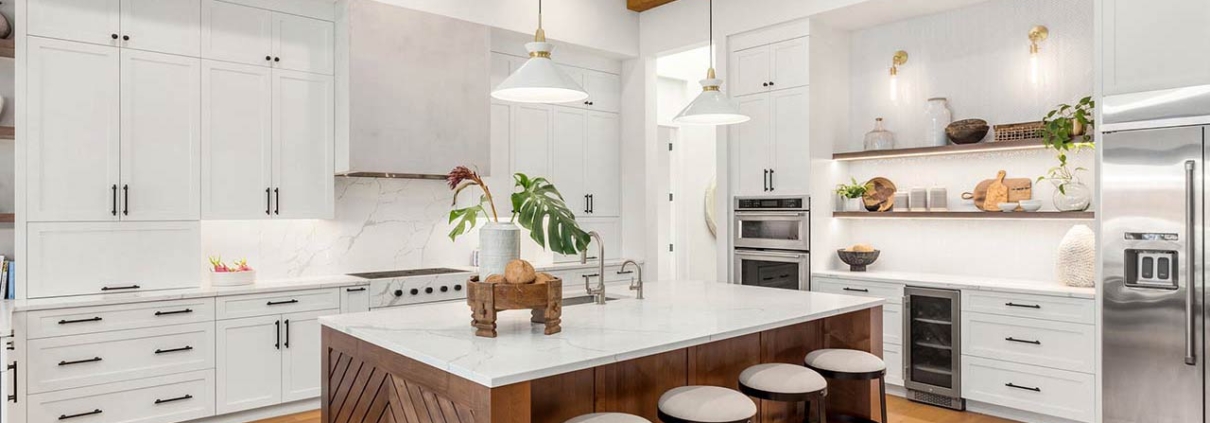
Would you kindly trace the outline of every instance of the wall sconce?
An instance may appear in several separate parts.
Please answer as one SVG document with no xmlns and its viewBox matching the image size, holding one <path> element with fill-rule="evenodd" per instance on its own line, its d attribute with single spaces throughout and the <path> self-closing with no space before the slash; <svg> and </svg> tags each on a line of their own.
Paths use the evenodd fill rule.
<svg viewBox="0 0 1210 423">
<path fill-rule="evenodd" d="M 890 98 L 892 102 L 897 102 L 898 98 L 898 68 L 903 65 L 908 61 L 908 53 L 902 50 L 895 53 L 892 59 L 892 65 L 890 69 Z"/>
<path fill-rule="evenodd" d="M 1032 27 L 1027 36 L 1031 42 L 1030 49 L 1030 79 L 1033 84 L 1039 83 L 1039 43 L 1047 39 L 1049 34 L 1049 29 L 1045 26 L 1040 25 Z"/>
</svg>

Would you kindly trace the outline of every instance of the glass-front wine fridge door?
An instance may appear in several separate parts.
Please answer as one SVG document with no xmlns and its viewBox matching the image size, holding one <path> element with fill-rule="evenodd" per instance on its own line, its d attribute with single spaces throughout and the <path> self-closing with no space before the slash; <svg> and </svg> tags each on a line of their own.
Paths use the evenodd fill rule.
<svg viewBox="0 0 1210 423">
<path fill-rule="evenodd" d="M 905 289 L 906 298 L 905 329 L 909 342 L 905 359 L 905 383 L 907 388 L 934 394 L 960 398 L 960 322 L 960 291 L 910 287 Z"/>
</svg>

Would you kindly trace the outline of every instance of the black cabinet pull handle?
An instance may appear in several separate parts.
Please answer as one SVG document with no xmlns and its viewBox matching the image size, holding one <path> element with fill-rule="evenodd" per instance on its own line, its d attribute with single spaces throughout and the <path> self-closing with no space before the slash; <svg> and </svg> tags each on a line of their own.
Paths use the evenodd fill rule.
<svg viewBox="0 0 1210 423">
<path fill-rule="evenodd" d="M 265 59 L 267 61 L 272 61 L 272 56 L 266 56 Z"/>
<path fill-rule="evenodd" d="M 1037 387 L 1029 387 L 1017 385 L 1013 383 L 1006 383 L 1005 386 L 1018 389 L 1031 391 L 1036 392 L 1041 392 L 1041 389 Z"/>
<path fill-rule="evenodd" d="M 102 317 L 94 317 L 85 319 L 67 320 L 61 320 L 57 323 L 61 325 L 68 324 L 82 323 L 91 322 L 98 322 L 103 320 Z"/>
<path fill-rule="evenodd" d="M 154 404 L 158 405 L 161 404 L 179 401 L 191 399 L 194 397 L 191 395 L 185 395 L 183 396 L 174 398 L 166 399 L 157 399 Z"/>
<path fill-rule="evenodd" d="M 94 415 L 103 413 L 102 409 L 95 409 L 95 410 L 88 412 L 70 415 L 61 415 L 57 420 L 64 420 L 82 417 Z"/>
<path fill-rule="evenodd" d="M 7 400 L 17 404 L 18 400 L 18 382 L 17 384 L 18 376 L 17 374 L 18 370 L 17 362 L 15 360 L 13 363 L 6 366 L 6 368 L 12 372 L 13 378 L 13 393 L 7 397 Z"/>
<path fill-rule="evenodd" d="M 111 38 L 115 40 L 119 39 L 119 35 L 115 33 L 113 34 L 111 34 Z"/>
<path fill-rule="evenodd" d="M 633 274 L 634 272 L 633 270 L 629 271 L 622 271 L 620 270 L 615 273 L 619 275 Z"/>
<path fill-rule="evenodd" d="M 292 304 L 299 303 L 299 300 L 295 299 L 290 299 L 292 300 L 282 301 L 271 301 L 267 302 L 268 307 L 269 306 L 279 305 Z"/>
<path fill-rule="evenodd" d="M 185 314 L 192 313 L 194 310 L 186 308 L 186 309 L 181 310 L 169 311 L 165 312 L 163 311 L 159 311 L 155 312 L 155 316 L 161 316 L 181 314 Z"/>
<path fill-rule="evenodd" d="M 285 348 L 289 348 L 290 330 L 290 323 L 289 319 L 284 320 L 285 328 L 285 339 L 284 344 L 283 344 Z"/>
<path fill-rule="evenodd" d="M 274 57 L 274 62 L 279 62 L 281 61 L 280 57 Z"/>
<path fill-rule="evenodd" d="M 129 203 L 129 186 L 124 184 L 122 189 L 123 193 L 123 208 L 122 215 L 128 215 Z"/>
<path fill-rule="evenodd" d="M 1005 303 L 1006 306 L 1012 307 L 1025 308 L 1040 309 L 1041 307 L 1040 305 L 1034 304 L 1019 304 L 1011 302 Z"/>
<path fill-rule="evenodd" d="M 775 186 L 774 179 L 775 171 L 774 169 L 770 169 L 768 174 L 769 176 L 769 191 L 775 191 Z"/>
<path fill-rule="evenodd" d="M 364 287 L 359 287 L 357 288 L 348 288 L 347 287 L 346 292 L 362 292 L 368 290 Z"/>
<path fill-rule="evenodd" d="M 266 215 L 271 215 L 272 203 L 272 196 L 270 187 L 265 189 L 266 197 L 266 209 L 265 211 Z"/>
<path fill-rule="evenodd" d="M 275 322 L 276 333 L 276 337 L 275 348 L 280 350 L 281 348 L 281 322 L 280 320 Z"/>
<path fill-rule="evenodd" d="M 273 189 L 276 200 L 274 211 L 275 216 L 276 215 L 280 215 L 280 189 L 278 188 Z"/>
<path fill-rule="evenodd" d="M 131 38 L 129 35 L 125 35 L 121 38 L 125 41 L 129 41 Z"/>
<path fill-rule="evenodd" d="M 589 199 L 589 212 L 590 214 L 595 213 L 595 195 L 591 194 L 588 195 Z"/>
<path fill-rule="evenodd" d="M 773 81 L 771 81 L 769 82 L 768 83 L 769 86 L 774 86 L 775 84 L 775 82 Z"/>
<path fill-rule="evenodd" d="M 106 286 L 101 288 L 102 291 L 128 290 L 141 289 L 140 285 L 131 285 L 129 286 L 124 286 L 112 287 Z"/>
<path fill-rule="evenodd" d="M 845 291 L 860 292 L 867 293 L 870 291 L 868 290 L 869 289 L 844 287 L 843 290 Z"/>
<path fill-rule="evenodd" d="M 598 273 L 593 273 L 595 274 L 591 274 L 583 275 L 584 278 L 593 278 L 602 276 Z"/>
<path fill-rule="evenodd" d="M 118 188 L 116 184 L 111 186 L 112 195 L 111 208 L 111 213 L 113 216 L 117 216 L 117 208 L 118 198 L 117 188 Z"/>
<path fill-rule="evenodd" d="M 769 188 L 768 187 L 768 169 L 763 169 L 762 184 L 763 182 L 763 191 L 768 192 Z"/>
<path fill-rule="evenodd" d="M 584 210 L 583 208 L 584 213 L 588 213 L 589 209 L 588 201 L 588 194 L 585 194 L 584 197 Z"/>
<path fill-rule="evenodd" d="M 189 346 L 183 347 L 164 350 L 160 349 L 156 349 L 154 353 L 157 354 L 163 354 L 167 353 L 180 352 L 189 351 L 193 350 L 193 347 Z"/>
<path fill-rule="evenodd" d="M 1027 340 L 1017 339 L 1012 337 L 1008 337 L 1004 340 L 1011 342 L 1023 343 L 1037 345 L 1041 345 L 1041 342 L 1038 340 Z"/>
<path fill-rule="evenodd" d="M 96 362 L 99 362 L 103 360 L 101 357 L 96 357 L 89 359 L 78 360 L 72 361 L 60 361 L 57 366 L 64 366 L 80 364 Z"/>
</svg>

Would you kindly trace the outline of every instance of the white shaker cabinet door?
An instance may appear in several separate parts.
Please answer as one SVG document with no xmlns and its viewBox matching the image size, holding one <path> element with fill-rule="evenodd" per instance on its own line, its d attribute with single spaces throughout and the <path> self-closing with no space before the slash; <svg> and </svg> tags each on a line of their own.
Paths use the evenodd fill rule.
<svg viewBox="0 0 1210 423">
<path fill-rule="evenodd" d="M 733 96 L 741 96 L 769 91 L 768 83 L 771 79 L 770 58 L 770 51 L 768 46 L 762 46 L 739 51 L 732 54 L 735 64 L 731 66 L 735 71 L 735 75 L 731 80 L 734 85 L 728 89 Z M 703 74 L 703 79 L 707 76 Z"/>
<path fill-rule="evenodd" d="M 577 216 L 586 216 L 589 212 L 585 176 L 586 171 L 585 167 L 586 123 L 587 114 L 584 110 L 567 107 L 554 106 L 553 141 L 551 148 L 551 172 L 547 175 L 528 175 L 532 176 L 545 176 L 559 191 L 570 210 Z"/>
<path fill-rule="evenodd" d="M 602 72 L 589 70 L 584 72 L 584 88 L 589 94 L 588 100 L 590 104 L 588 108 L 592 110 L 617 113 L 620 109 L 621 95 L 620 78 L 618 75 Z"/>
<path fill-rule="evenodd" d="M 770 160 L 772 145 L 770 134 L 770 107 L 768 94 L 738 98 L 740 112 L 752 118 L 748 122 L 732 125 L 733 137 L 731 142 L 738 157 L 736 170 L 734 175 L 738 180 L 738 188 L 734 194 L 741 196 L 756 196 L 768 194 L 768 171 L 771 167 Z"/>
<path fill-rule="evenodd" d="M 273 13 L 273 21 L 274 67 L 290 70 L 301 71 L 330 75 L 334 74 L 334 24 L 330 22 L 282 13 Z"/>
<path fill-rule="evenodd" d="M 1206 85 L 1210 84 L 1210 55 L 1204 54 L 1210 47 L 1210 2 L 1202 0 L 1105 0 L 1103 4 L 1103 94 L 1107 96 Z"/>
<path fill-rule="evenodd" d="M 586 176 L 587 192 L 590 196 L 590 217 L 616 217 L 620 215 L 620 181 L 621 175 L 620 164 L 620 122 L 617 114 L 610 113 L 590 112 L 587 118 L 587 141 L 585 149 L 584 169 Z"/>
<path fill-rule="evenodd" d="M 216 0 L 202 0 L 201 13 L 202 36 L 201 53 L 202 58 L 265 66 L 271 66 L 273 55 L 273 12 L 261 9 L 228 3 Z"/>
<path fill-rule="evenodd" d="M 367 286 L 358 286 L 356 287 L 350 287 L 342 288 L 340 302 L 340 313 L 344 314 L 351 313 L 357 313 L 369 311 L 369 302 L 370 304 L 369 289 Z"/>
<path fill-rule="evenodd" d="M 200 60 L 195 58 L 134 50 L 123 50 L 121 69 L 122 128 L 121 133 L 121 195 L 120 216 L 122 220 L 197 220 L 199 216 L 200 178 L 199 172 L 200 150 Z"/>
<path fill-rule="evenodd" d="M 322 378 L 321 371 L 322 366 L 321 359 L 322 348 L 320 340 L 321 329 L 317 319 L 321 316 L 339 314 L 340 309 L 314 312 L 287 314 L 281 316 L 283 327 L 283 340 L 281 364 L 282 380 L 282 402 L 286 402 L 317 397 L 320 395 Z"/>
<path fill-rule="evenodd" d="M 271 217 L 272 163 L 272 70 L 262 67 L 204 60 L 202 64 L 201 156 L 201 206 L 203 219 L 265 219 Z"/>
<path fill-rule="evenodd" d="M 114 46 L 119 45 L 121 27 L 120 0 L 28 0 L 26 9 L 29 35 L 40 36 Z"/>
<path fill-rule="evenodd" d="M 281 329 L 281 317 L 276 315 L 230 320 L 216 321 L 216 406 L 218 414 L 224 414 L 282 403 Z"/>
<path fill-rule="evenodd" d="M 31 37 L 28 42 L 28 110 L 28 199 L 25 210 L 28 221 L 98 221 L 117 220 L 117 192 L 119 181 L 119 48 Z"/>
<path fill-rule="evenodd" d="M 770 85 L 771 90 L 787 89 L 809 85 L 809 45 L 807 36 L 773 44 L 769 46 L 771 64 Z"/>
<path fill-rule="evenodd" d="M 770 177 L 771 192 L 778 194 L 800 194 L 805 195 L 810 193 L 809 92 L 808 86 L 793 89 L 776 91 L 769 94 L 771 122 L 770 131 L 773 147 L 773 173 Z"/>
<path fill-rule="evenodd" d="M 273 217 L 296 218 L 331 219 L 334 214 L 334 84 L 333 77 L 293 71 L 273 70 L 273 171 L 275 183 L 273 189 Z"/>
<path fill-rule="evenodd" d="M 121 30 L 123 38 L 123 47 L 189 56 L 198 58 L 200 51 L 200 0 L 121 0 Z"/>
<path fill-rule="evenodd" d="M 200 224 L 195 222 L 92 222 L 36 223 L 28 225 L 27 238 L 28 257 L 23 268 L 29 279 L 28 298 L 37 298 L 120 293 L 185 288 L 198 288 L 201 284 Z"/>
<path fill-rule="evenodd" d="M 531 177 L 536 176 L 550 176 L 550 149 L 552 138 L 553 107 L 544 105 L 520 104 L 514 109 L 515 117 L 513 128 L 513 150 L 512 155 L 513 171 L 517 173 L 523 173 Z"/>
</svg>

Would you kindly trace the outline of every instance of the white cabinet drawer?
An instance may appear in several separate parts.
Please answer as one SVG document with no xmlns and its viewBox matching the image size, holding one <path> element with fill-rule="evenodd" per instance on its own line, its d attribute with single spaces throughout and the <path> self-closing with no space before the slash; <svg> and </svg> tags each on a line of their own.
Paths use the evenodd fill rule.
<svg viewBox="0 0 1210 423">
<path fill-rule="evenodd" d="M 1093 375 L 990 360 L 976 357 L 963 357 L 963 396 L 968 399 L 1085 422 L 1094 421 L 1095 379 Z"/>
<path fill-rule="evenodd" d="M 1095 368 L 1095 339 L 1094 326 L 969 312 L 964 312 L 962 318 L 963 354 L 987 358 L 1088 373 L 1093 373 Z"/>
<path fill-rule="evenodd" d="M 206 322 L 184 325 L 32 340 L 28 342 L 28 391 L 36 393 L 116 382 L 164 374 L 177 373 L 214 368 L 214 324 Z"/>
<path fill-rule="evenodd" d="M 903 314 L 903 307 L 901 304 L 887 303 L 883 305 L 883 343 L 902 345 L 903 322 L 902 324 Z"/>
<path fill-rule="evenodd" d="M 811 291 L 878 298 L 882 298 L 891 304 L 902 304 L 903 294 L 903 285 L 897 284 L 884 283 L 813 277 L 811 283 Z"/>
<path fill-rule="evenodd" d="M 214 415 L 213 383 L 213 369 L 104 385 L 28 396 L 28 422 L 53 422 L 57 421 L 99 423 L 155 423 L 175 421 L 186 421 Z"/>
<path fill-rule="evenodd" d="M 27 313 L 28 338 L 32 339 L 130 329 L 180 325 L 199 322 L 206 322 L 214 320 L 214 300 L 210 297 L 184 300 L 112 305 L 108 306 L 34 311 Z"/>
<path fill-rule="evenodd" d="M 261 294 L 221 297 L 216 300 L 216 319 L 220 320 L 289 313 L 335 309 L 339 312 L 340 306 L 340 289 L 327 289 Z"/>
<path fill-rule="evenodd" d="M 883 359 L 887 368 L 886 371 L 886 383 L 900 386 L 904 385 L 903 376 L 904 371 L 902 363 L 902 357 L 901 346 L 896 344 L 884 344 Z"/>
<path fill-rule="evenodd" d="M 1051 320 L 1074 323 L 1095 324 L 1095 300 L 1087 299 L 990 292 L 963 291 L 963 309 L 967 311 Z"/>
</svg>

